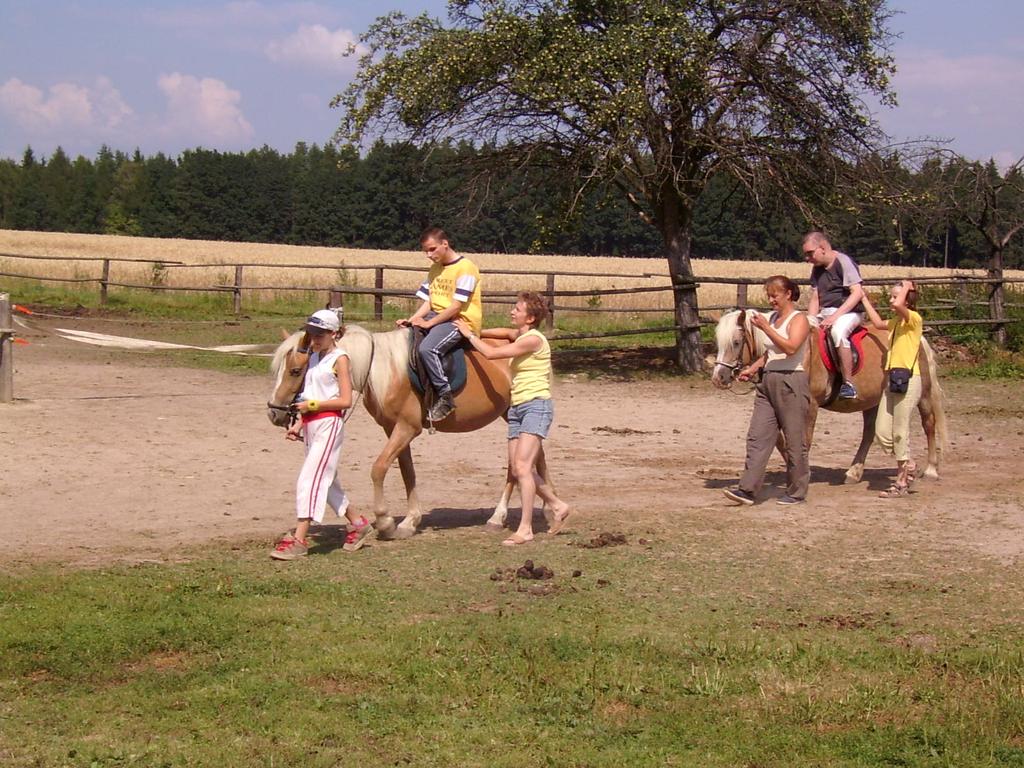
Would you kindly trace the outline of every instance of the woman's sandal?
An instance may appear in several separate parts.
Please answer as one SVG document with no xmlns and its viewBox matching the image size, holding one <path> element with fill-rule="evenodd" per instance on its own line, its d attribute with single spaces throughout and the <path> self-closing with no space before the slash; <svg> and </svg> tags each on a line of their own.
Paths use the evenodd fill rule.
<svg viewBox="0 0 1024 768">
<path fill-rule="evenodd" d="M 894 498 L 906 496 L 909 491 L 908 485 L 894 484 L 886 490 L 880 493 L 879 494 L 879 498 Z"/>
<path fill-rule="evenodd" d="M 514 533 L 502 542 L 502 546 L 509 546 L 509 547 L 522 545 L 533 541 L 533 535 L 527 538 L 517 533 Z"/>
<path fill-rule="evenodd" d="M 556 535 L 562 531 L 568 518 L 572 512 L 571 508 L 565 511 L 560 517 L 556 516 L 553 521 L 548 530 L 549 535 Z"/>
</svg>

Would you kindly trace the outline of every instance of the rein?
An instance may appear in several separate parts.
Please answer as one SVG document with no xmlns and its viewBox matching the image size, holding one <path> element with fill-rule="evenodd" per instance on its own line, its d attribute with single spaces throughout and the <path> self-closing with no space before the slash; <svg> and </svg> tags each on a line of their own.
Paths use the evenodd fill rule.
<svg viewBox="0 0 1024 768">
<path fill-rule="evenodd" d="M 748 329 L 745 319 L 741 325 L 743 332 L 743 343 L 741 347 L 739 356 L 734 363 L 728 363 L 721 361 L 716 361 L 716 364 L 728 369 L 732 372 L 731 380 L 727 388 L 733 395 L 744 396 L 751 394 L 757 387 L 752 387 L 743 392 L 738 392 L 734 391 L 734 387 L 736 380 L 735 375 L 738 369 L 744 367 L 754 360 L 756 353 L 756 347 L 753 332 Z M 744 362 L 744 354 L 747 354 L 746 362 Z"/>
<path fill-rule="evenodd" d="M 375 353 L 375 344 L 372 333 L 370 333 L 371 348 L 371 352 L 364 381 L 357 397 L 343 419 L 342 424 L 345 425 L 354 412 L 356 407 L 366 391 L 369 389 L 371 372 Z"/>
</svg>

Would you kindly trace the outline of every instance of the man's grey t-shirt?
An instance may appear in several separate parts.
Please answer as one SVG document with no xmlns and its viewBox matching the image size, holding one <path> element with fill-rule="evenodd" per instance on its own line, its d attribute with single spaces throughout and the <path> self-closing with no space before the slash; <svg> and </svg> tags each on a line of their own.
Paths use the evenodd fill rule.
<svg viewBox="0 0 1024 768">
<path fill-rule="evenodd" d="M 820 265 L 815 265 L 812 270 L 810 278 L 812 288 L 817 291 L 820 308 L 839 308 L 850 295 L 850 286 L 861 283 L 862 279 L 856 264 L 850 257 L 843 253 L 836 251 L 836 257 L 831 266 L 827 268 Z M 850 311 L 863 312 L 863 306 L 859 303 Z"/>
</svg>

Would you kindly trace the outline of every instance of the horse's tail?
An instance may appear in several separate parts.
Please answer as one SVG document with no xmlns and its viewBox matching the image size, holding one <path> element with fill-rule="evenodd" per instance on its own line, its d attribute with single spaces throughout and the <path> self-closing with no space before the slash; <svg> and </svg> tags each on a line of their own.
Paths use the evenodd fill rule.
<svg viewBox="0 0 1024 768">
<path fill-rule="evenodd" d="M 922 337 L 921 347 L 926 357 L 933 412 L 935 417 L 935 427 L 936 445 L 940 451 L 948 449 L 948 429 L 944 403 L 944 392 L 939 381 L 937 360 L 933 349 L 926 339 Z"/>
</svg>

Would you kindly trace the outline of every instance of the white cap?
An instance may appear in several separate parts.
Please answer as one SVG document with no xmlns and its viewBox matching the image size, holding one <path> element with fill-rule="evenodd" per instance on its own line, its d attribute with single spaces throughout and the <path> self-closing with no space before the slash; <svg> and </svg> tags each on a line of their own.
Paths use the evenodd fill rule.
<svg viewBox="0 0 1024 768">
<path fill-rule="evenodd" d="M 307 320 L 305 324 L 308 330 L 336 332 L 340 329 L 340 322 L 337 313 L 332 310 L 325 309 L 314 312 Z"/>
</svg>

